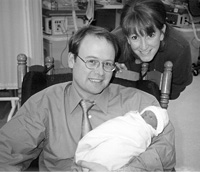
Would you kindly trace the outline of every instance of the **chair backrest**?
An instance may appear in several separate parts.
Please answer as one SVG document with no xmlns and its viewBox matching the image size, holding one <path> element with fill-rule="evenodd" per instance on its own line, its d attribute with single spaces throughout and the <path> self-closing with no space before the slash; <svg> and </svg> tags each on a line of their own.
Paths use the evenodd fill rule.
<svg viewBox="0 0 200 172">
<path fill-rule="evenodd" d="M 146 81 L 151 81 L 155 83 L 158 87 L 159 91 L 159 98 L 154 94 L 153 94 L 159 101 L 162 108 L 166 108 L 167 109 L 170 97 L 171 86 L 172 74 L 172 69 L 173 65 L 171 61 L 166 61 L 163 67 L 164 68 L 164 72 L 162 73 L 158 71 L 148 71 L 148 63 L 143 63 L 142 66 L 141 70 L 141 74 L 131 71 L 124 71 L 120 73 L 116 73 L 115 77 L 128 80 L 137 81 L 138 81 L 136 84 L 136 87 L 140 89 L 142 87 L 144 87 L 143 83 L 144 85 L 145 83 L 147 87 L 148 85 L 146 84 L 153 84 L 151 83 Z M 152 92 L 156 92 L 156 88 L 155 90 L 152 90 Z M 146 88 L 143 89 L 144 92 Z M 153 87 L 155 87 L 154 84 Z M 138 85 L 139 83 L 139 86 L 137 86 Z"/>
<path fill-rule="evenodd" d="M 148 71 L 147 69 L 147 75 L 142 79 L 146 80 L 150 80 L 153 81 L 159 86 L 160 92 L 160 103 L 163 108 L 167 108 L 168 106 L 169 101 L 170 97 L 171 86 L 172 76 L 172 69 L 173 65 L 171 61 L 166 61 L 164 65 L 164 71 L 163 73 L 156 71 Z M 142 65 L 142 68 L 148 69 L 148 63 L 147 65 L 146 63 Z M 145 70 L 144 71 L 145 73 Z"/>
<path fill-rule="evenodd" d="M 25 75 L 31 71 L 34 72 L 42 73 L 45 72 L 46 68 L 45 66 L 39 65 L 27 66 L 27 56 L 24 54 L 19 54 L 17 57 L 17 63 L 18 63 L 17 67 L 17 71 L 18 85 L 18 89 L 17 91 L 19 99 L 19 105 L 21 105 L 22 97 L 22 85 Z M 36 78 L 35 76 L 34 78 Z M 40 83 L 39 81 L 38 83 Z M 31 86 L 31 83 L 30 84 Z"/>
<path fill-rule="evenodd" d="M 54 59 L 51 57 L 47 57 L 45 60 L 45 64 L 44 66 L 40 65 L 27 66 L 27 56 L 24 54 L 20 54 L 17 56 L 17 60 L 18 64 L 17 67 L 18 85 L 18 89 L 17 91 L 19 99 L 19 105 L 21 106 L 30 96 L 43 89 L 51 85 L 58 83 L 64 82 L 72 79 L 71 69 L 67 68 L 59 69 L 54 69 Z"/>
<path fill-rule="evenodd" d="M 28 67 L 27 64 L 27 58 L 25 54 L 20 54 L 17 56 L 18 64 L 17 70 L 18 76 L 18 95 L 21 105 L 33 94 L 51 85 L 58 83 L 67 81 L 72 80 L 72 70 L 68 68 L 54 69 L 54 59 L 51 57 L 46 57 L 45 62 L 45 66 L 36 65 Z M 148 63 L 142 64 L 141 75 L 137 73 L 132 71 L 125 71 L 121 73 L 117 73 L 111 81 L 112 83 L 119 84 L 130 87 L 135 87 L 142 90 L 154 95 L 158 99 L 162 108 L 167 108 L 168 106 L 170 95 L 171 84 L 172 74 L 172 70 L 173 64 L 169 61 L 167 61 L 164 66 L 164 72 L 162 73 L 155 71 L 148 71 Z M 24 94 L 22 98 L 22 90 Z M 142 74 L 142 80 L 140 79 Z"/>
</svg>

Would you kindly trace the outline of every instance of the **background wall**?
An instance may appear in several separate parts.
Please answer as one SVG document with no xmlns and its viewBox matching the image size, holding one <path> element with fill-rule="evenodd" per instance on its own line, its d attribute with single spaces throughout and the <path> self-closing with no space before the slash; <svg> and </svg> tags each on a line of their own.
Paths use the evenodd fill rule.
<svg viewBox="0 0 200 172">
<path fill-rule="evenodd" d="M 168 109 L 169 113 L 170 119 L 174 125 L 175 129 L 176 137 L 176 143 L 177 163 L 176 170 L 179 171 L 200 171 L 200 165 L 199 161 L 200 157 L 200 75 L 193 77 L 193 81 L 180 96 L 177 100 L 170 101 Z"/>
<path fill-rule="evenodd" d="M 0 61 L 1 59 L 0 68 L 0 89 L 17 89 L 17 55 L 20 53 L 25 53 L 28 57 L 28 65 L 39 64 L 43 64 L 43 47 L 42 24 L 42 11 L 41 0 L 0 0 L 0 19 L 1 23 L 0 32 Z"/>
</svg>

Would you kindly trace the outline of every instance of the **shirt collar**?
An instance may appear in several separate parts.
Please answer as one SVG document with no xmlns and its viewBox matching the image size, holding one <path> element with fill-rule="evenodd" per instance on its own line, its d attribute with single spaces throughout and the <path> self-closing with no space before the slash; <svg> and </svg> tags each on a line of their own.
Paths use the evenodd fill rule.
<svg viewBox="0 0 200 172">
<path fill-rule="evenodd" d="M 94 97 L 95 106 L 99 106 L 97 107 L 105 113 L 103 114 L 107 114 L 108 105 L 109 97 L 109 87 L 108 87 L 104 89 L 102 93 Z M 76 90 L 73 86 L 73 83 L 70 88 L 66 90 L 68 92 L 66 96 L 69 96 L 69 99 L 67 100 L 71 100 L 69 102 L 70 107 L 69 105 L 69 109 L 71 114 L 77 106 L 81 100 L 82 99 L 79 95 Z"/>
<path fill-rule="evenodd" d="M 71 87 L 66 91 L 69 92 L 65 95 L 69 97 L 68 101 L 69 99 L 69 105 L 70 111 L 68 112 L 72 113 L 73 111 L 77 106 L 81 100 L 81 98 L 74 87 L 73 88 L 73 84 L 71 84 Z"/>
<path fill-rule="evenodd" d="M 99 94 L 95 100 L 96 107 L 97 105 L 101 111 L 102 110 L 104 113 L 105 114 L 107 114 L 109 99 L 109 87 L 106 87 L 100 95 Z"/>
</svg>

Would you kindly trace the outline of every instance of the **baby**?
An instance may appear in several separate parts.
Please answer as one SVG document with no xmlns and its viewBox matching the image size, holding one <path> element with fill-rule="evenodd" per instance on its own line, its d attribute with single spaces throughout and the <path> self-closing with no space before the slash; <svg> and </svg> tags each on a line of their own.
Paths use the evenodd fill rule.
<svg viewBox="0 0 200 172">
<path fill-rule="evenodd" d="M 160 107 L 153 106 L 149 106 L 140 113 L 136 111 L 131 111 L 122 116 L 117 117 L 106 122 L 102 124 L 93 130 L 88 133 L 80 140 L 76 152 L 75 157 L 76 163 L 80 160 L 84 160 L 90 162 L 95 162 L 107 167 L 109 171 L 110 170 L 115 170 L 120 168 L 126 164 L 133 156 L 137 156 L 141 153 L 145 151 L 150 144 L 153 136 L 159 135 L 167 125 L 169 121 L 167 110 Z"/>
</svg>

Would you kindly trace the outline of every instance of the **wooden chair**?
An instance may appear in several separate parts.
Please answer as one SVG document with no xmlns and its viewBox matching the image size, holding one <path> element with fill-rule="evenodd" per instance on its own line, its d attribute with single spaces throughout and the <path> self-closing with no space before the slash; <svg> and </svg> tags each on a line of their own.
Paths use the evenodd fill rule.
<svg viewBox="0 0 200 172">
<path fill-rule="evenodd" d="M 71 69 L 67 68 L 59 69 L 54 69 L 54 59 L 51 57 L 47 57 L 45 60 L 45 64 L 44 66 L 40 65 L 27 66 L 27 56 L 24 54 L 19 54 L 17 57 L 17 61 L 18 65 L 17 66 L 18 86 L 18 90 L 17 90 L 19 101 L 19 106 L 21 106 L 30 96 L 43 89 L 49 86 L 57 83 L 64 82 L 70 80 L 72 80 Z"/>
<path fill-rule="evenodd" d="M 166 61 L 164 65 L 164 72 L 162 73 L 158 71 L 148 71 L 148 63 L 143 63 L 142 66 L 142 76 L 144 76 L 143 80 L 149 80 L 154 82 L 158 85 L 160 92 L 160 103 L 162 108 L 166 108 L 167 109 L 170 97 L 171 86 L 172 74 L 172 69 L 173 65 L 171 61 Z"/>
<path fill-rule="evenodd" d="M 48 86 L 58 83 L 67 81 L 72 80 L 72 73 L 71 69 L 62 68 L 60 69 L 54 69 L 54 59 L 51 57 L 47 57 L 45 60 L 45 66 L 36 65 L 29 67 L 27 65 L 27 57 L 23 54 L 19 54 L 17 58 L 18 62 L 18 68 L 17 66 L 18 72 L 18 95 L 20 104 L 23 104 L 26 99 L 36 92 Z M 130 71 L 124 71 L 115 75 L 111 81 L 113 83 L 131 87 L 135 87 L 142 90 L 154 95 L 158 99 L 162 108 L 167 108 L 168 106 L 170 95 L 171 84 L 172 74 L 172 70 L 173 64 L 169 61 L 167 61 L 164 66 L 164 71 L 165 72 L 161 73 L 157 71 L 148 71 L 148 63 L 142 64 L 141 75 L 143 76 L 141 80 L 140 74 Z M 29 79 L 29 77 L 33 77 L 32 74 L 36 78 L 36 82 L 39 77 L 46 82 L 39 88 L 34 88 L 33 92 L 29 91 L 32 89 L 27 88 L 28 92 L 29 92 L 23 101 L 22 94 L 22 84 L 24 79 Z M 29 86 L 39 85 L 37 84 L 33 84 L 31 80 Z M 155 92 L 159 92 L 159 96 L 155 95 Z M 24 84 L 24 89 L 25 89 L 27 84 Z M 25 77 L 28 73 L 30 75 Z M 34 73 L 27 72 L 31 71 Z M 38 73 L 38 77 L 37 79 L 37 75 Z M 41 82 L 38 83 L 41 84 Z"/>
<path fill-rule="evenodd" d="M 45 67 L 40 65 L 36 65 L 32 66 L 31 67 L 27 66 L 27 56 L 24 54 L 19 54 L 17 57 L 17 74 L 18 90 L 17 90 L 19 101 L 19 106 L 21 106 L 22 89 L 22 85 L 24 77 L 27 73 L 27 72 L 31 71 L 42 72 L 45 70 Z"/>
<path fill-rule="evenodd" d="M 167 61 L 164 65 L 164 72 L 162 73 L 158 71 L 148 71 L 148 63 L 143 63 L 142 66 L 141 70 L 141 74 L 131 71 L 124 71 L 120 73 L 116 73 L 115 77 L 118 78 L 132 81 L 136 81 L 135 87 L 144 91 L 146 91 L 147 89 L 148 85 L 146 84 L 153 84 L 149 81 L 151 81 L 156 84 L 159 91 L 159 95 L 153 93 L 154 96 L 159 100 L 161 107 L 167 109 L 170 97 L 171 86 L 172 74 L 172 69 L 173 65 L 171 61 Z M 150 90 L 155 88 L 151 88 L 148 90 Z M 157 90 L 151 90 L 154 92 Z M 157 87 L 153 85 L 152 87 Z M 150 93 L 150 91 L 147 91 L 148 92 Z M 146 86 L 144 85 L 145 83 L 146 85 Z M 125 81 L 120 81 L 123 82 Z"/>
</svg>

